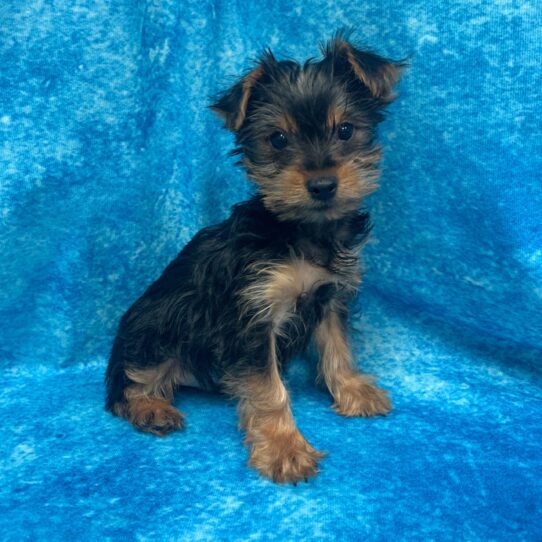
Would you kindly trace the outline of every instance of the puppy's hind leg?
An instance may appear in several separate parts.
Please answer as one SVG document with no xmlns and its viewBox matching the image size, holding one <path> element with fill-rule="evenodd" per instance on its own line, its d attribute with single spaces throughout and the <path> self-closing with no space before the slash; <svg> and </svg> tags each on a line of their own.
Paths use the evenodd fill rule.
<svg viewBox="0 0 542 542">
<path fill-rule="evenodd" d="M 172 358 L 160 364 L 147 368 L 128 368 L 124 369 L 127 380 L 127 385 L 124 390 L 124 398 L 113 405 L 111 410 L 117 415 L 125 418 L 133 424 L 139 430 L 160 436 L 164 436 L 171 432 L 182 429 L 184 422 L 184 417 L 171 403 L 173 396 L 174 389 L 182 383 L 182 372 L 177 361 Z"/>
</svg>

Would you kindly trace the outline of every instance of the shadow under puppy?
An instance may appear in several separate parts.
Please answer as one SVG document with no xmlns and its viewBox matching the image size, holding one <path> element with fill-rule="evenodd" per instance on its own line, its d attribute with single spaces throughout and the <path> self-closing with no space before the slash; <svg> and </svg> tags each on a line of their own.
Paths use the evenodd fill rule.
<svg viewBox="0 0 542 542">
<path fill-rule="evenodd" d="M 238 400 L 240 419 L 250 450 L 250 464 L 275 482 L 297 482 L 315 474 L 321 454 L 310 445 L 297 428 L 292 415 L 289 396 L 281 377 L 286 362 L 314 339 L 320 356 L 318 372 L 333 398 L 336 411 L 344 416 L 369 416 L 387 413 L 391 407 L 387 394 L 356 370 L 346 336 L 347 303 L 356 293 L 360 282 L 359 250 L 370 230 L 368 213 L 358 211 L 363 198 L 376 188 L 380 150 L 375 144 L 375 127 L 382 119 L 382 109 L 393 99 L 392 88 L 399 78 L 402 65 L 355 47 L 339 34 L 322 49 L 323 57 L 301 65 L 292 61 L 277 61 L 268 50 L 257 65 L 212 106 L 235 136 L 242 164 L 259 189 L 255 197 L 234 207 L 231 217 L 222 223 L 200 231 L 121 319 L 106 375 L 108 409 L 144 431 L 162 435 L 183 427 L 183 415 L 170 404 L 175 390 L 182 384 L 221 390 Z"/>
</svg>

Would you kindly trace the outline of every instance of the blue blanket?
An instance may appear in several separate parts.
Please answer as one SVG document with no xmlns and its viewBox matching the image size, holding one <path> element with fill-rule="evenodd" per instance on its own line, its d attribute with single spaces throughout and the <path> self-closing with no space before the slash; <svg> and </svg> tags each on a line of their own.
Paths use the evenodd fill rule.
<svg viewBox="0 0 542 542">
<path fill-rule="evenodd" d="M 2 375 L 0 407 L 0 540 L 327 540 L 542 540 L 542 95 L 542 10 L 537 0 L 472 2 L 279 0 L 250 3 L 203 0 L 5 0 L 0 7 L 0 360 Z M 317 448 L 328 451 L 318 478 L 297 487 L 273 485 L 248 469 L 234 405 L 213 394 L 183 391 L 176 403 L 187 415 L 187 430 L 164 439 L 141 434 L 103 410 L 103 373 L 118 318 L 199 228 L 226 218 L 230 205 L 249 196 L 251 188 L 227 154 L 233 140 L 205 106 L 268 45 L 279 55 L 301 60 L 318 54 L 317 44 L 342 26 L 355 27 L 357 40 L 390 57 L 412 59 L 380 134 L 385 152 L 380 190 L 367 200 L 375 228 L 365 252 L 365 278 L 352 338 L 357 362 L 391 392 L 395 409 L 386 419 L 344 419 L 331 412 L 329 396 L 313 386 L 309 358 L 295 361 L 288 376 L 298 426 Z"/>
</svg>

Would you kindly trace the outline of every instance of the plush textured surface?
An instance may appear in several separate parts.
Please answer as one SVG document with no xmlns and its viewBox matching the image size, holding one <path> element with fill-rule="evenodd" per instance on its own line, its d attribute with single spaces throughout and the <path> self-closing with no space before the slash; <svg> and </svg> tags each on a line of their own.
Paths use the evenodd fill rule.
<svg viewBox="0 0 542 542">
<path fill-rule="evenodd" d="M 542 137 L 541 106 L 542 11 L 537 1 L 430 2 L 426 0 L 370 2 L 302 0 L 250 3 L 173 0 L 153 1 L 9 0 L 0 6 L 0 320 L 0 361 L 4 375 L 0 401 L 0 538 L 7 540 L 358 540 L 539 540 L 542 532 L 542 369 Z M 103 411 L 102 375 L 116 323 L 124 310 L 200 227 L 224 219 L 231 204 L 246 197 L 250 188 L 227 154 L 233 141 L 206 108 L 210 97 L 248 66 L 265 45 L 300 60 L 317 54 L 317 43 L 345 24 L 356 27 L 359 40 L 392 57 L 411 56 L 411 66 L 400 86 L 401 95 L 380 132 L 385 149 L 381 189 L 367 201 L 376 227 L 365 252 L 366 276 L 353 342 L 359 363 L 379 377 L 392 394 L 396 408 L 388 418 L 348 421 L 331 412 L 327 395 L 313 387 L 305 359 L 292 366 L 290 381 L 298 424 L 315 447 L 328 451 L 318 478 L 297 488 L 275 486 L 248 469 L 233 405 L 215 396 L 189 391 L 177 399 L 189 422 L 185 432 L 162 440 L 140 434 Z"/>
</svg>

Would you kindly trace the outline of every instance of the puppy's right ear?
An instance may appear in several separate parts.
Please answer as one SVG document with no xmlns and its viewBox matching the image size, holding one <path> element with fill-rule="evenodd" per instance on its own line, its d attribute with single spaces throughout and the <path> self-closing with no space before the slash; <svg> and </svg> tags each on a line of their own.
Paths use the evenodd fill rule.
<svg viewBox="0 0 542 542">
<path fill-rule="evenodd" d="M 370 97 L 383 107 L 394 99 L 393 88 L 398 81 L 406 64 L 405 60 L 396 62 L 382 57 L 369 51 L 358 49 L 347 40 L 347 32 L 339 31 L 329 43 L 322 47 L 325 59 L 331 63 L 336 74 L 359 82 L 368 93 Z"/>
<path fill-rule="evenodd" d="M 224 121 L 226 128 L 234 132 L 239 131 L 246 119 L 249 103 L 255 87 L 262 78 L 265 72 L 265 65 L 275 60 L 269 50 L 267 51 L 264 58 L 248 73 L 229 89 L 219 96 L 217 100 L 210 108 L 221 117 Z"/>
</svg>

